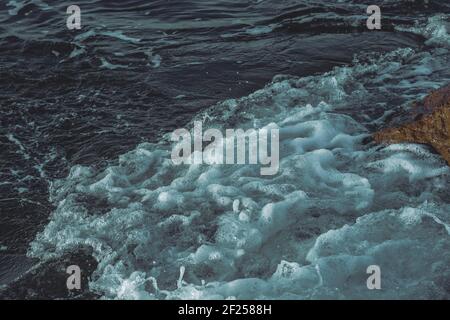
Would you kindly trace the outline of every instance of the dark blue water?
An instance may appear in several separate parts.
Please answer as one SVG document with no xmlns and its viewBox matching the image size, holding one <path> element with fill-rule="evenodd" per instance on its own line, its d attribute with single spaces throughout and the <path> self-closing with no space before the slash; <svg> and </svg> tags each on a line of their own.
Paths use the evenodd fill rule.
<svg viewBox="0 0 450 320">
<path fill-rule="evenodd" d="M 61 285 L 42 280 L 70 259 L 73 248 L 54 249 L 60 239 L 45 249 L 32 249 L 41 253 L 26 255 L 33 240 L 53 219 L 51 215 L 65 197 L 69 198 L 74 194 L 61 192 L 61 183 L 54 188 L 54 197 L 49 200 L 49 189 L 67 176 L 75 165 L 89 166 L 94 173 L 118 164 L 118 156 L 135 149 L 140 142 L 160 142 L 164 134 L 185 126 L 199 113 L 224 100 L 245 97 L 269 83 L 278 74 L 285 78 L 319 77 L 335 68 L 370 62 L 399 49 L 413 50 L 414 54 L 393 58 L 393 64 L 404 63 L 417 72 L 403 71 L 392 78 L 380 76 L 380 68 L 375 67 L 343 89 L 348 94 L 358 89 L 356 83 L 363 83 L 369 100 L 353 98 L 342 102 L 339 113 L 349 115 L 372 131 L 385 125 L 379 119 L 386 111 L 386 106 L 397 107 L 423 95 L 448 79 L 447 44 L 445 18 L 441 30 L 428 18 L 450 13 L 450 5 L 442 1 L 379 1 L 383 11 L 383 27 L 380 32 L 366 29 L 366 1 L 161 1 L 78 1 L 82 14 L 82 30 L 66 30 L 66 7 L 73 2 L 36 0 L 4 1 L 0 3 L 0 212 L 0 285 L 7 285 L 3 294 L 9 297 L 65 297 L 68 292 L 53 288 Z M 89 215 L 102 215 L 118 206 L 99 194 L 77 193 L 77 207 L 86 206 Z M 274 273 L 280 257 L 253 274 L 242 267 L 232 275 L 204 277 L 209 282 L 255 277 L 266 280 Z M 152 275 L 170 291 L 180 265 L 167 262 L 167 275 L 160 271 Z M 303 231 L 311 241 L 328 230 L 352 221 L 353 217 L 314 231 Z M 22 292 L 14 280 L 24 273 L 32 295 Z M 369 210 L 354 215 L 407 206 L 406 202 L 384 207 L 378 203 Z M 304 100 L 309 103 L 327 101 L 328 93 L 318 93 Z M 148 262 L 135 263 L 126 273 L 149 268 Z M 252 101 L 246 112 L 251 114 L 266 104 Z M 201 277 L 194 270 L 187 282 L 198 285 Z M 93 285 L 100 296 L 105 294 L 102 281 Z M 246 118 L 241 114 L 230 120 L 230 126 Z M 39 269 L 33 276 L 25 271 L 37 264 Z M 81 264 L 92 258 L 89 253 L 83 253 Z M 50 262 L 44 252 L 57 252 Z M 435 200 L 439 206 L 447 203 L 442 197 Z M 365 110 L 355 110 L 354 104 L 367 106 Z M 288 103 L 293 104 L 303 102 L 299 96 Z M 411 191 L 405 198 L 420 196 Z M 198 235 L 207 234 L 206 230 L 197 230 Z M 103 268 L 93 277 L 101 278 Z M 249 257 L 242 265 L 253 264 Z M 372 108 L 378 102 L 384 109 Z M 409 85 L 403 82 L 416 78 Z"/>
</svg>

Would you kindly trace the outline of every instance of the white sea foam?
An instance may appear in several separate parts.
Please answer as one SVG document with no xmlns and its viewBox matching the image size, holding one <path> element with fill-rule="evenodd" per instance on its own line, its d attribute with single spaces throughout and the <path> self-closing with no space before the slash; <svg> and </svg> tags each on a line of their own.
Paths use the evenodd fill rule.
<svg viewBox="0 0 450 320">
<path fill-rule="evenodd" d="M 30 256 L 48 258 L 80 245 L 91 246 L 98 265 L 89 287 L 108 298 L 131 299 L 224 299 L 287 298 L 449 298 L 450 261 L 449 214 L 449 169 L 441 159 L 426 147 L 413 145 L 380 146 L 362 143 L 369 134 L 369 126 L 379 122 L 392 106 L 392 101 L 405 105 L 450 79 L 447 47 L 438 45 L 425 52 L 415 52 L 411 49 L 400 49 L 379 57 L 359 57 L 353 66 L 337 68 L 326 74 L 302 78 L 278 77 L 263 89 L 241 99 L 225 101 L 199 115 L 208 126 L 226 127 L 230 122 L 243 128 L 259 128 L 274 122 L 280 129 L 280 166 L 278 175 L 261 177 L 256 165 L 196 165 L 174 166 L 170 158 L 171 145 L 165 140 L 158 144 L 145 143 L 119 158 L 118 164 L 100 172 L 88 167 L 74 166 L 67 178 L 52 183 L 51 198 L 57 207 L 44 231 L 37 236 L 29 251 Z M 380 265 L 382 273 L 382 291 L 368 290 L 366 268 L 373 264 Z"/>
</svg>

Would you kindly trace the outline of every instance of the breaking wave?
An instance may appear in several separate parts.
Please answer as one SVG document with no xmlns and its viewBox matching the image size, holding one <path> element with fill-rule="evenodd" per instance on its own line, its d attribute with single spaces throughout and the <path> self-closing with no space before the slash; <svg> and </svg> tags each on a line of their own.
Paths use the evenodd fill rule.
<svg viewBox="0 0 450 320">
<path fill-rule="evenodd" d="M 449 170 L 442 159 L 427 147 L 411 144 L 380 146 L 372 143 L 369 135 L 388 119 L 407 110 L 411 103 L 450 80 L 448 15 L 429 18 L 428 25 L 407 27 L 402 31 L 418 33 L 428 39 L 423 50 L 404 48 L 384 54 L 366 54 L 357 56 L 351 66 L 337 67 L 328 73 L 306 77 L 278 76 L 264 88 L 244 98 L 224 101 L 197 115 L 208 127 L 275 128 L 280 129 L 280 170 L 275 177 L 261 177 L 257 165 L 216 166 L 198 165 L 174 166 L 170 159 L 171 146 L 167 138 L 155 144 L 145 143 L 119 157 L 117 164 L 99 172 L 89 166 L 74 166 L 66 179 L 54 181 L 51 187 L 51 200 L 57 207 L 44 231 L 37 235 L 29 251 L 29 256 L 47 259 L 82 246 L 92 247 L 98 266 L 91 278 L 90 289 L 109 299 L 252 299 L 450 298 L 450 224 Z M 373 264 L 381 266 L 382 290 L 368 290 L 366 268 Z"/>
</svg>

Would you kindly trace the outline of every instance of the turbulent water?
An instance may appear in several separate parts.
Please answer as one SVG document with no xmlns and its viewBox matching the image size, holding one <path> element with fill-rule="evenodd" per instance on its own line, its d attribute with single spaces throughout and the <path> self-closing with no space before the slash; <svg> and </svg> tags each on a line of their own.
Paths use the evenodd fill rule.
<svg viewBox="0 0 450 320">
<path fill-rule="evenodd" d="M 70 31 L 65 27 L 67 2 L 62 1 L 25 0 L 0 2 L 0 195 L 0 296 L 21 297 L 16 284 L 22 277 L 28 279 L 25 297 L 43 298 L 54 285 L 39 271 L 61 261 L 59 268 L 66 268 L 67 254 L 85 247 L 96 261 L 87 289 L 98 298 L 119 299 L 407 299 L 450 299 L 450 171 L 443 160 L 427 146 L 409 144 L 381 146 L 370 141 L 371 133 L 403 118 L 415 101 L 450 81 L 450 4 L 443 1 L 378 0 L 383 16 L 381 32 L 366 29 L 366 1 L 234 0 L 206 1 L 77 1 L 82 11 L 82 30 Z M 193 120 L 201 120 L 209 128 L 278 128 L 280 132 L 280 169 L 276 176 L 261 176 L 258 165 L 172 165 L 170 131 L 192 126 Z M 379 265 L 382 273 L 382 290 L 367 290 L 367 266 Z"/>
</svg>

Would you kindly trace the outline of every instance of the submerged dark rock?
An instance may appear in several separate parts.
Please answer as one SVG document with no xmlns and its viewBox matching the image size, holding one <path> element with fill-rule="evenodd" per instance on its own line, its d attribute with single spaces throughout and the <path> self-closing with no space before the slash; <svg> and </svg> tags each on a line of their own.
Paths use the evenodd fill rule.
<svg viewBox="0 0 450 320">
<path fill-rule="evenodd" d="M 82 300 L 100 298 L 94 293 L 90 292 L 88 283 L 91 275 L 97 267 L 97 262 L 91 255 L 91 249 L 87 248 L 81 248 L 67 253 L 60 257 L 51 259 L 37 264 L 22 276 L 6 286 L 0 289 L 0 300 L 21 300 L 38 299 L 53 300 L 58 299 L 62 300 L 67 299 L 78 299 Z M 74 265 L 81 267 L 81 290 L 68 290 L 66 283 L 70 274 L 66 273 L 67 267 Z"/>
<path fill-rule="evenodd" d="M 435 149 L 447 162 L 450 166 L 450 84 L 430 93 L 423 101 L 416 104 L 413 110 L 416 114 L 414 115 L 415 120 L 409 123 L 396 127 L 384 129 L 374 134 L 375 141 L 379 143 L 416 143 L 429 145 Z"/>
</svg>

